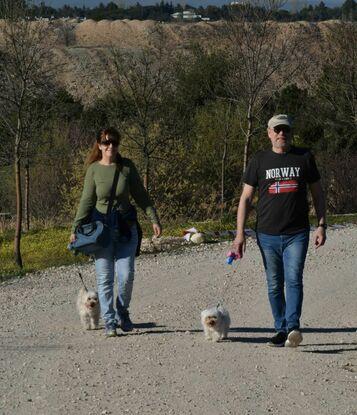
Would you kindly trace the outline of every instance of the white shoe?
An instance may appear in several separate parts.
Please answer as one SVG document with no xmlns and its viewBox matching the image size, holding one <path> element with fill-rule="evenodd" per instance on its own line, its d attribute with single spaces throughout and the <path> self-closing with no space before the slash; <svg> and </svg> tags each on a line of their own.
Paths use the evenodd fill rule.
<svg viewBox="0 0 357 415">
<path fill-rule="evenodd" d="M 303 338 L 303 337 L 300 331 L 298 330 L 292 330 L 288 335 L 288 337 L 286 341 L 285 342 L 285 347 L 296 347 L 302 342 Z"/>
</svg>

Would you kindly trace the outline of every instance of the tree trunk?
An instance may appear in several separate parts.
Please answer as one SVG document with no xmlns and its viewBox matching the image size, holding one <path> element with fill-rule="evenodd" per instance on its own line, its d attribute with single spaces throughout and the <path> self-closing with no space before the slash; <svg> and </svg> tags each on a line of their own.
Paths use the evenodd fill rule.
<svg viewBox="0 0 357 415">
<path fill-rule="evenodd" d="M 226 166 L 227 152 L 228 144 L 227 139 L 227 135 L 225 134 L 224 140 L 224 144 L 222 157 L 221 170 L 221 215 L 222 217 L 224 212 L 225 194 L 225 174 Z"/>
<path fill-rule="evenodd" d="M 243 174 L 245 171 L 247 166 L 250 149 L 253 127 L 252 106 L 253 105 L 249 104 L 247 118 L 248 122 L 247 129 L 245 144 L 244 149 Z"/>
<path fill-rule="evenodd" d="M 20 162 L 19 149 L 19 145 L 20 144 L 16 143 L 15 148 L 15 165 L 14 163 L 15 171 L 15 175 L 16 197 L 16 223 L 14 243 L 14 256 L 16 264 L 21 268 L 23 267 L 21 254 L 20 243 L 21 239 L 22 223 L 22 201 L 21 178 Z"/>
<path fill-rule="evenodd" d="M 27 158 L 25 166 L 25 198 L 24 202 L 25 218 L 25 227 L 26 231 L 30 231 L 30 209 L 29 204 L 30 184 L 30 176 L 29 161 Z"/>
<path fill-rule="evenodd" d="M 232 108 L 230 103 L 225 113 L 224 122 L 224 142 L 222 158 L 221 169 L 221 216 L 222 218 L 224 213 L 225 195 L 225 186 L 226 168 L 228 152 L 228 146 L 231 128 L 231 114 Z"/>
<path fill-rule="evenodd" d="M 146 190 L 149 190 L 149 174 L 150 164 L 149 153 L 148 155 L 145 151 L 144 156 L 144 172 L 143 183 Z"/>
</svg>

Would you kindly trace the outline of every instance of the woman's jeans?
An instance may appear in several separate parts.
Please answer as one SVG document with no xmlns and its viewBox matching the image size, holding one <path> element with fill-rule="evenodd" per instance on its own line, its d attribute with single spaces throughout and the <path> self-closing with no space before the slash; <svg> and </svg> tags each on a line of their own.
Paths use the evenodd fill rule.
<svg viewBox="0 0 357 415">
<path fill-rule="evenodd" d="M 118 317 L 114 308 L 114 277 L 117 276 L 118 280 L 118 287 L 117 308 L 128 309 L 130 302 L 132 293 L 134 278 L 134 268 L 135 256 L 138 240 L 136 224 L 131 227 L 131 236 L 130 240 L 125 236 L 118 236 L 116 230 L 111 230 L 111 241 L 108 247 L 102 249 L 95 254 L 95 263 L 97 282 L 99 300 L 100 302 L 101 314 L 106 326 L 116 325 Z M 121 310 L 117 310 L 118 314 Z"/>
<path fill-rule="evenodd" d="M 303 271 L 309 240 L 309 231 L 307 230 L 293 235 L 270 235 L 261 233 L 257 233 L 257 240 L 263 259 L 267 279 L 268 295 L 274 319 L 275 330 L 279 332 L 284 332 L 300 328 L 300 321 L 303 299 Z M 285 296 L 284 293 L 284 282 L 285 284 Z"/>
</svg>

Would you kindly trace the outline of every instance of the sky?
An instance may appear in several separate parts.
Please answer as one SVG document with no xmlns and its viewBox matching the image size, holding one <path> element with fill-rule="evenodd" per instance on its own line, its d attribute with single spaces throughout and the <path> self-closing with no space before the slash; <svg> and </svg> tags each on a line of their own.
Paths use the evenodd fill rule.
<svg viewBox="0 0 357 415">
<path fill-rule="evenodd" d="M 83 5 L 91 8 L 97 6 L 101 2 L 105 4 L 109 3 L 109 0 L 44 0 L 44 1 L 46 4 L 55 8 L 61 7 L 65 4 L 72 6 L 78 6 L 82 7 Z M 173 4 L 182 3 L 189 4 L 195 7 L 201 6 L 214 5 L 220 6 L 224 4 L 227 4 L 231 1 L 221 0 L 184 0 L 180 1 L 176 0 L 172 0 Z M 161 2 L 159 0 L 126 0 L 126 5 L 136 4 L 137 1 L 143 5 L 150 5 Z M 343 0 L 325 0 L 324 2 L 326 6 L 330 7 L 339 6 L 345 1 Z M 302 5 L 307 3 L 313 5 L 317 4 L 322 0 L 299 0 Z M 41 2 L 41 0 L 34 0 L 37 4 Z M 166 0 L 169 2 L 171 0 Z"/>
</svg>

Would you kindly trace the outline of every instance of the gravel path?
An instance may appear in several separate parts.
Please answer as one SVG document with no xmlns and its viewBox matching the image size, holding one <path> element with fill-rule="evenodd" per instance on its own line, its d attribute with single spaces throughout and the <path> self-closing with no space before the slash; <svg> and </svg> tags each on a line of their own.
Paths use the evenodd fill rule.
<svg viewBox="0 0 357 415">
<path fill-rule="evenodd" d="M 180 415 L 193 414 L 217 415 L 230 414 L 310 414 L 357 415 L 357 289 L 356 268 L 357 226 L 328 231 L 327 245 L 317 251 L 310 247 L 305 272 L 305 295 L 303 319 L 304 341 L 298 349 L 270 348 L 264 344 L 273 331 L 260 255 L 254 241 L 249 239 L 246 257 L 231 268 L 223 262 L 230 243 L 208 244 L 169 253 L 141 256 L 138 260 L 131 312 L 136 326 L 135 332 L 106 340 L 102 330 L 82 331 L 75 308 L 75 301 L 80 284 L 75 267 L 59 267 L 2 284 L 0 307 L 0 414 L 176 414 Z M 229 340 L 219 343 L 211 343 L 204 340 L 200 325 L 200 311 L 222 298 L 231 315 L 232 323 Z M 80 268 L 88 285 L 94 285 L 94 266 L 90 263 Z"/>
</svg>

